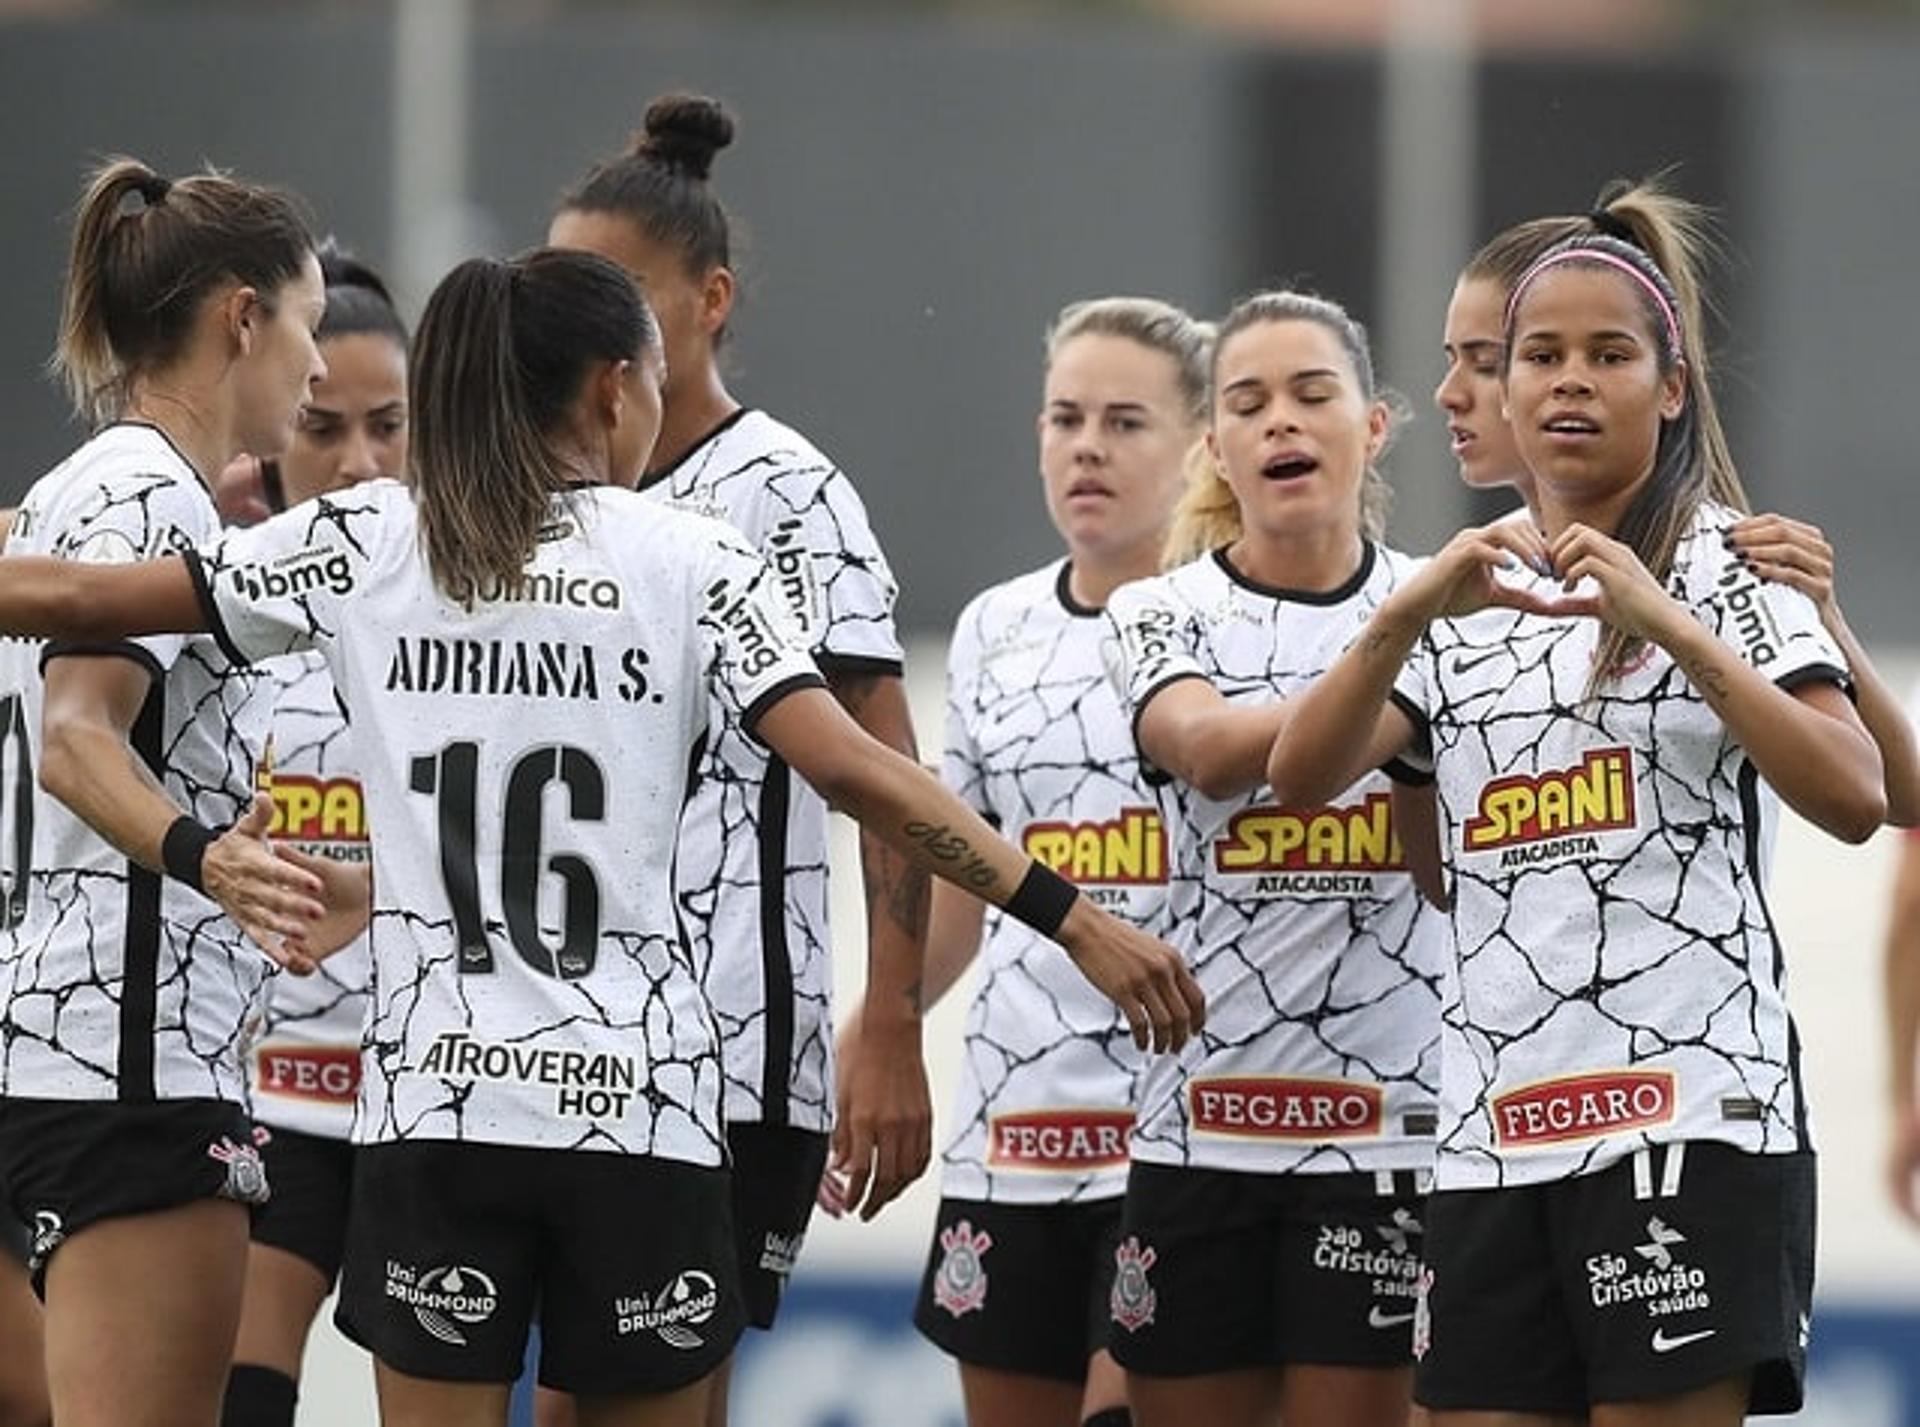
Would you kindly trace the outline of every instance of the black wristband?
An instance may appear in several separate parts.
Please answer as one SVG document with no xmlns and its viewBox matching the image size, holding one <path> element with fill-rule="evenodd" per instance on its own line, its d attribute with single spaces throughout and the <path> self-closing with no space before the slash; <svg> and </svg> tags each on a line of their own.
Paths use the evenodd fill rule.
<svg viewBox="0 0 1920 1427">
<path fill-rule="evenodd" d="M 1005 912 L 1046 937 L 1053 938 L 1081 893 L 1073 884 L 1039 862 L 1033 861 L 1019 886 L 1002 908 Z"/>
<path fill-rule="evenodd" d="M 204 894 L 203 866 L 206 849 L 218 837 L 214 831 L 189 816 L 181 815 L 169 826 L 163 838 L 161 858 L 165 872 L 176 880 Z"/>
</svg>

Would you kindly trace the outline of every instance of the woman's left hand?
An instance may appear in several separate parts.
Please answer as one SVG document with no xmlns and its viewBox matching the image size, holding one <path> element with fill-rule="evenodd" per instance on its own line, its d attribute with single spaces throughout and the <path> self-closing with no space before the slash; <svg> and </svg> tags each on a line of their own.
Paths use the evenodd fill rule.
<svg viewBox="0 0 1920 1427">
<path fill-rule="evenodd" d="M 1583 524 L 1570 525 L 1553 544 L 1551 554 L 1554 570 L 1561 577 L 1570 596 L 1563 612 L 1592 614 L 1630 636 L 1662 643 L 1665 635 L 1684 612 L 1646 568 L 1632 548 Z M 1572 593 L 1581 580 L 1591 580 L 1595 592 L 1583 596 Z"/>
<path fill-rule="evenodd" d="M 1745 518 L 1728 529 L 1725 539 L 1729 548 L 1761 578 L 1794 588 L 1812 599 L 1818 607 L 1824 622 L 1836 606 L 1833 547 L 1818 527 L 1777 514 L 1761 514 Z"/>
</svg>

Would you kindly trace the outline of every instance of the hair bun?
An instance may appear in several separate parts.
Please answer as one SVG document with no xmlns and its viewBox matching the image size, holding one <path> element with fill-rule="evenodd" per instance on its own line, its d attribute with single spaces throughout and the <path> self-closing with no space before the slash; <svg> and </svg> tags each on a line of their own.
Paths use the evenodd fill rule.
<svg viewBox="0 0 1920 1427">
<path fill-rule="evenodd" d="M 634 152 L 699 181 L 708 179 L 714 155 L 733 141 L 735 124 L 730 113 L 718 100 L 697 94 L 668 94 L 652 100 L 645 113 L 642 132 L 635 137 Z"/>
</svg>

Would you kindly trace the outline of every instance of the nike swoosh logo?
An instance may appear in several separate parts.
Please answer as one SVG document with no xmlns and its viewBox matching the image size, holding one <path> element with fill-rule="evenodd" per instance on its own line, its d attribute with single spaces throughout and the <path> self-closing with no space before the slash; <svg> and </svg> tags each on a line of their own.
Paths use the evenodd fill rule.
<svg viewBox="0 0 1920 1427">
<path fill-rule="evenodd" d="M 1506 652 L 1503 648 L 1481 652 L 1474 656 L 1459 655 L 1454 659 L 1452 669 L 1456 675 L 1464 674 Z"/>
<path fill-rule="evenodd" d="M 1410 1323 L 1415 1315 L 1412 1311 L 1392 1314 L 1385 1313 L 1376 1305 L 1370 1309 L 1368 1322 L 1374 1329 L 1387 1329 Z"/>
<path fill-rule="evenodd" d="M 1657 1353 L 1667 1353 L 1716 1335 L 1717 1329 L 1710 1328 L 1690 1333 L 1668 1337 L 1663 1330 L 1658 1329 L 1651 1335 L 1651 1348 Z"/>
</svg>

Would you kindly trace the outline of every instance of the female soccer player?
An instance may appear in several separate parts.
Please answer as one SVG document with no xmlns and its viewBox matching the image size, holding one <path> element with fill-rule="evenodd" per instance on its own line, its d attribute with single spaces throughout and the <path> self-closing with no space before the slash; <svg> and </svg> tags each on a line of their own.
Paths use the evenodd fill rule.
<svg viewBox="0 0 1920 1427">
<path fill-rule="evenodd" d="M 1151 299 L 1111 298 L 1069 305 L 1049 330 L 1043 407 L 1039 419 L 1040 468 L 1048 513 L 1067 546 L 1066 558 L 982 592 L 962 612 L 949 653 L 945 778 L 960 796 L 1013 840 L 1137 926 L 1156 928 L 1168 872 L 1165 832 L 1105 665 L 1110 636 L 1101 612 L 1115 587 L 1155 572 L 1182 483 L 1183 461 L 1203 425 L 1210 330 L 1178 309 Z M 980 951 L 986 964 L 969 1013 L 956 1127 L 944 1152 L 943 1194 L 915 1319 L 922 1332 L 958 1359 L 969 1421 L 977 1427 L 1105 1427 L 1126 1421 L 1125 1382 L 1104 1346 L 1138 1060 L 1113 1009 L 1028 929 L 945 883 L 934 890 L 928 949 L 928 1002 L 938 1001 Z"/>
<path fill-rule="evenodd" d="M 870 832 L 861 842 L 870 950 L 865 1034 L 853 1063 L 840 1068 L 836 1115 L 832 1053 L 825 806 L 779 759 L 735 728 L 716 729 L 698 787 L 685 814 L 678 872 L 694 955 L 721 1026 L 736 1235 L 752 1325 L 768 1329 L 803 1241 L 833 1132 L 836 1162 L 863 1217 L 871 1217 L 923 1172 L 930 1154 L 932 1116 L 919 1047 L 926 878 Z M 631 151 L 598 165 L 564 197 L 548 231 L 553 245 L 595 252 L 624 266 L 642 286 L 660 321 L 668 370 L 661 437 L 639 488 L 650 496 L 733 524 L 779 573 L 778 585 L 835 697 L 869 733 L 911 758 L 915 750 L 894 623 L 895 581 L 852 482 L 804 436 L 762 410 L 744 406 L 727 390 L 718 359 L 735 301 L 729 220 L 708 182 L 714 155 L 733 140 L 734 118 L 712 98 L 669 94 L 651 103 Z M 724 1390 L 716 1395 L 715 1423 L 724 1423 Z"/>
<path fill-rule="evenodd" d="M 266 1021 L 251 1046 L 248 1063 L 254 1118 L 266 1133 L 260 1150 L 273 1186 L 273 1199 L 254 1216 L 240 1326 L 221 1427 L 293 1427 L 302 1356 L 313 1317 L 338 1275 L 347 1222 L 352 1176 L 351 1134 L 369 966 L 363 940 L 329 957 L 311 977 L 278 977 L 269 985 Z M 280 460 L 259 462 L 268 511 L 404 472 L 407 446 L 407 332 L 380 277 L 328 244 L 319 251 L 327 304 L 317 337 L 328 375 L 315 385 L 291 444 Z M 310 651 L 270 662 L 265 669 L 276 686 L 269 781 L 276 809 L 271 835 L 316 856 L 364 867 L 370 857 L 364 795 L 344 713 L 324 658 Z"/>
<path fill-rule="evenodd" d="M 266 934 L 295 928 L 294 900 L 246 894 L 249 866 L 292 888 L 319 884 L 274 859 L 258 841 L 267 809 L 253 805 L 254 760 L 271 713 L 271 694 L 205 637 L 6 643 L 0 650 L 0 712 L 9 774 L 0 804 L 8 931 L 0 963 L 0 1151 L 11 1209 L 32 1231 L 32 1266 L 45 1297 L 45 1361 L 54 1414 L 63 1425 L 214 1421 L 241 1299 L 249 1206 L 267 1195 L 246 1114 L 241 1032 L 268 966 L 226 914 Z M 325 298 L 309 234 L 287 197 L 211 173 L 171 182 L 135 160 L 115 160 L 93 176 L 80 203 L 70 258 L 58 359 L 78 410 L 101 429 L 26 495 L 6 548 L 90 562 L 127 561 L 190 547 L 218 533 L 206 482 L 240 449 L 281 452 L 322 366 L 313 338 Z"/>
<path fill-rule="evenodd" d="M 352 714 L 374 840 L 373 997 L 356 1130 L 355 1201 L 342 1281 L 341 1326 L 375 1353 L 384 1420 L 391 1425 L 503 1422 L 531 1318 L 540 1316 L 543 1382 L 574 1394 L 587 1424 L 698 1424 L 746 1313 L 728 1222 L 718 1042 L 680 932 L 673 878 L 676 818 L 716 705 L 932 873 L 956 879 L 1062 941 L 1090 977 L 1116 995 L 1140 1041 L 1181 1042 L 1201 1017 L 1201 996 L 1171 950 L 1103 912 L 1049 870 L 1023 858 L 918 766 L 872 742 L 824 692 L 762 559 L 727 527 L 632 495 L 659 426 L 661 353 L 648 311 L 622 269 L 590 254 L 544 249 L 509 263 L 475 259 L 456 268 L 431 297 L 415 340 L 412 488 L 374 481 L 229 535 L 211 553 L 120 569 L 67 571 L 46 560 L 0 566 L 0 628 L 16 632 L 208 625 L 232 656 L 257 660 L 309 648 L 323 652 Z"/>
<path fill-rule="evenodd" d="M 1684 303 L 1645 246 L 1590 233 L 1550 249 L 1513 285 L 1502 331 L 1506 405 L 1520 457 L 1534 476 L 1542 530 L 1512 521 L 1463 532 L 1385 604 L 1333 669 L 1293 702 L 1268 764 L 1277 795 L 1311 803 L 1354 771 L 1412 750 L 1432 756 L 1453 890 L 1437 1188 L 1429 1203 L 1417 1395 L 1441 1424 L 1485 1421 L 1716 1425 L 1798 1406 L 1811 1290 L 1813 1178 L 1795 1036 L 1781 992 L 1782 960 L 1763 898 L 1762 851 L 1773 810 L 1761 780 L 1810 820 L 1853 841 L 1869 835 L 1884 813 L 1881 761 L 1842 690 L 1843 664 L 1808 600 L 1747 570 L 1726 538 L 1738 515 L 1710 498 L 1712 394 L 1686 348 Z"/>
<path fill-rule="evenodd" d="M 1533 479 L 1520 457 L 1502 408 L 1502 321 L 1510 290 L 1530 265 L 1557 243 L 1600 232 L 1643 247 L 1672 283 L 1679 306 L 1687 362 L 1704 377 L 1710 369 L 1701 320 L 1705 309 L 1700 259 L 1709 247 L 1706 213 L 1649 182 L 1610 185 L 1588 215 L 1534 219 L 1510 227 L 1481 247 L 1462 272 L 1447 309 L 1444 348 L 1447 370 L 1434 396 L 1447 421 L 1463 481 L 1477 489 L 1511 486 L 1522 498 L 1537 527 L 1540 517 Z M 1852 676 L 1856 710 L 1880 749 L 1885 769 L 1889 821 L 1900 827 L 1920 822 L 1920 747 L 1895 695 L 1852 631 L 1834 590 L 1834 552 L 1820 529 L 1784 516 L 1763 513 L 1740 520 L 1729 531 L 1733 547 L 1761 577 L 1791 586 L 1814 599 L 1823 626 L 1845 657 Z M 1702 415 L 1710 496 L 1740 513 L 1749 507 L 1716 419 Z"/>
<path fill-rule="evenodd" d="M 1439 930 L 1416 890 L 1390 814 L 1387 777 L 1362 768 L 1313 799 L 1271 799 L 1263 772 L 1285 697 L 1326 668 L 1377 607 L 1410 578 L 1413 562 L 1377 543 L 1385 490 L 1372 468 L 1391 437 L 1392 408 L 1376 389 L 1364 332 L 1333 302 L 1284 291 L 1243 300 L 1219 326 L 1206 457 L 1183 504 L 1168 553 L 1194 562 L 1115 592 L 1108 608 L 1120 634 L 1128 699 L 1142 759 L 1171 779 L 1161 796 L 1173 851 L 1167 922 L 1213 1007 L 1205 1035 L 1183 1056 L 1150 1063 L 1141 1092 L 1111 1308 L 1111 1339 L 1138 1422 L 1401 1427 L 1409 1413 L 1411 1327 L 1423 1192 L 1438 1092 Z"/>
</svg>

